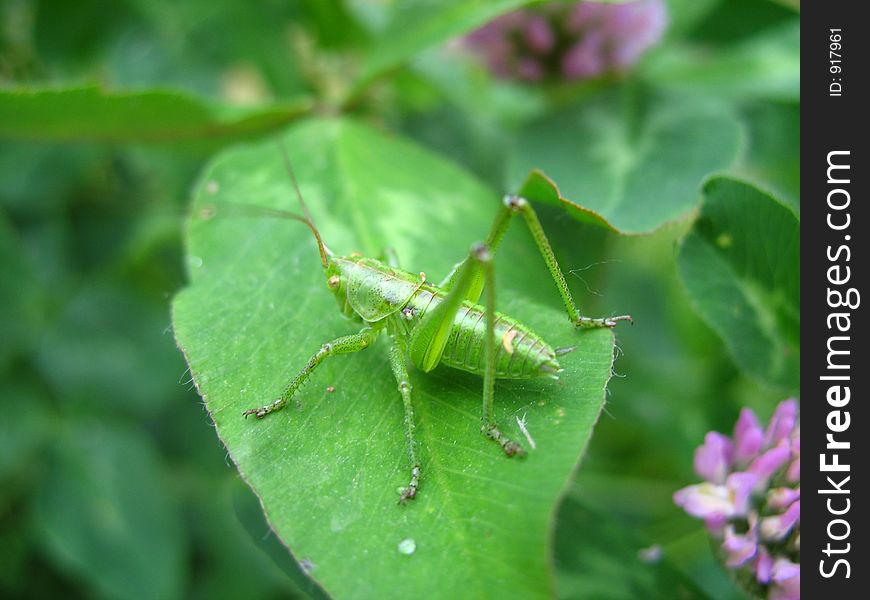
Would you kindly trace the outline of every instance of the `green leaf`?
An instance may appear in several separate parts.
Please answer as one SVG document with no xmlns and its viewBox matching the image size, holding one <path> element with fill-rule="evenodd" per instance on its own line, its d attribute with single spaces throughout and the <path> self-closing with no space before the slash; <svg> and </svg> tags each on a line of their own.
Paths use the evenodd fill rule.
<svg viewBox="0 0 870 600">
<path fill-rule="evenodd" d="M 785 101 L 800 101 L 800 22 L 798 18 L 787 22 L 765 30 L 735 44 L 721 48 L 711 48 L 704 46 L 674 46 L 670 50 L 658 53 L 644 69 L 643 76 L 660 87 L 682 94 L 704 94 L 719 98 L 764 98 Z"/>
<path fill-rule="evenodd" d="M 125 411 L 140 416 L 153 415 L 184 394 L 178 383 L 183 374 L 184 367 L 173 347 L 168 331 L 169 319 L 165 304 L 153 302 L 116 282 L 93 280 L 87 285 L 83 285 L 61 310 L 55 323 L 49 327 L 40 341 L 36 362 L 44 381 L 65 404 L 73 404 L 111 412 Z"/>
<path fill-rule="evenodd" d="M 645 233 L 683 216 L 697 203 L 701 182 L 712 173 L 727 169 L 736 158 L 741 141 L 739 123 L 720 107 L 667 97 L 656 97 L 625 86 L 620 91 L 600 96 L 561 112 L 546 116 L 530 124 L 518 136 L 509 169 L 511 186 L 530 199 L 546 202 L 558 201 L 576 218 L 628 233 Z"/>
<path fill-rule="evenodd" d="M 189 517 L 187 524 L 197 550 L 197 576 L 186 593 L 186 598 L 219 599 L 248 598 L 253 599 L 278 598 L 326 600 L 325 596 L 301 570 L 278 539 L 272 535 L 257 498 L 232 470 L 226 468 L 219 477 L 187 477 L 184 482 L 187 493 L 185 508 Z M 221 452 L 210 434 L 208 450 Z M 268 550 L 279 553 L 283 562 L 279 564 L 276 555 Z"/>
<path fill-rule="evenodd" d="M 379 42 L 369 53 L 363 65 L 361 73 L 354 90 L 359 91 L 380 75 L 407 62 L 421 51 L 473 30 L 500 15 L 529 3 L 529 0 L 410 0 L 397 4 L 384 31 L 378 35 Z"/>
<path fill-rule="evenodd" d="M 699 588 L 670 564 L 660 546 L 644 540 L 632 529 L 621 523 L 608 511 L 602 512 L 590 509 L 571 495 L 560 506 L 555 548 L 554 552 L 557 565 L 558 598 L 591 598 L 612 600 L 644 598 L 655 599 L 692 598 L 706 598 Z"/>
<path fill-rule="evenodd" d="M 800 103 L 782 103 L 764 102 L 751 104 L 744 111 L 748 124 L 748 138 L 747 151 L 736 170 L 738 175 L 751 181 L 784 201 L 799 215 L 800 211 Z"/>
<path fill-rule="evenodd" d="M 160 474 L 157 453 L 150 441 L 135 430 L 115 427 L 95 421 L 83 421 L 74 424 L 58 436 L 54 460 L 40 488 L 35 503 L 36 517 L 41 529 L 40 538 L 51 557 L 68 571 L 90 582 L 103 597 L 159 600 L 180 596 L 185 555 L 181 535 L 181 525 L 168 489 Z"/>
<path fill-rule="evenodd" d="M 667 37 L 672 38 L 682 37 L 715 9 L 723 0 L 665 0 L 668 11 L 668 26 L 666 32 Z"/>
<path fill-rule="evenodd" d="M 296 562 L 279 538 L 272 534 L 270 527 L 263 513 L 262 506 L 255 494 L 235 475 L 228 484 L 223 495 L 232 506 L 233 532 L 240 529 L 239 533 L 247 538 L 244 543 L 238 540 L 232 541 L 246 551 L 250 546 L 248 561 L 252 563 L 254 559 L 267 564 L 275 573 L 275 579 L 295 596 L 312 600 L 327 600 L 328 596 L 306 575 L 306 570 L 310 565 L 303 566 Z M 260 574 L 253 577 L 261 581 L 265 578 Z M 260 566 L 260 571 L 265 570 L 264 566 Z M 238 582 L 240 578 L 237 574 L 235 578 Z"/>
<path fill-rule="evenodd" d="M 47 407 L 49 403 L 43 392 L 30 383 L 14 379 L 10 381 L 0 379 L 0 410 L 10 417 L 0 420 L 0 480 L 4 485 L 3 492 L 0 496 L 0 514 L 8 501 L 12 491 L 6 481 L 20 474 L 26 479 L 33 475 L 34 458 L 50 438 L 53 431 L 52 415 Z"/>
<path fill-rule="evenodd" d="M 758 33 L 795 19 L 795 15 L 793 11 L 776 2 L 752 0 L 718 0 L 713 9 L 691 31 L 689 37 L 694 40 L 716 44 L 728 44 L 750 38 Z"/>
<path fill-rule="evenodd" d="M 721 563 L 715 555 L 715 549 L 712 544 L 709 532 L 695 524 L 692 532 L 667 543 L 664 547 L 665 554 L 677 568 L 701 590 L 705 596 L 719 600 L 746 600 L 747 594 L 738 588 L 730 573 Z M 678 529 L 682 525 L 672 521 L 668 523 L 671 530 Z M 682 522 L 690 518 L 683 516 Z"/>
<path fill-rule="evenodd" d="M 173 142 L 250 136 L 272 130 L 297 118 L 309 110 L 309 103 L 305 100 L 262 108 L 242 108 L 207 103 L 189 94 L 165 90 L 108 91 L 95 86 L 50 89 L 0 89 L 0 137 L 65 141 L 138 142 Z"/>
<path fill-rule="evenodd" d="M 771 0 L 774 2 L 781 4 L 790 8 L 799 13 L 800 11 L 800 0 Z"/>
<path fill-rule="evenodd" d="M 680 244 L 678 260 L 680 274 L 698 312 L 724 340 L 739 367 L 755 378 L 791 391 L 799 389 L 800 345 L 800 223 L 792 211 L 769 195 L 742 181 L 720 177 L 707 183 L 701 214 L 693 228 Z"/>
<path fill-rule="evenodd" d="M 500 310 L 523 320 L 556 346 L 577 344 L 578 350 L 560 359 L 565 369 L 560 380 L 498 382 L 495 415 L 507 434 L 524 442 L 516 420 L 524 416 L 537 447 L 525 460 L 509 459 L 479 432 L 482 378 L 442 367 L 428 374 L 411 371 L 423 480 L 417 500 L 399 507 L 397 490 L 408 483 L 409 472 L 401 401 L 388 362 L 385 338 L 363 353 L 326 360 L 298 395 L 302 409 L 290 407 L 261 421 L 241 418 L 243 410 L 271 401 L 323 342 L 359 329 L 342 318 L 326 284 L 311 235 L 301 224 L 273 219 L 221 217 L 190 220 L 188 236 L 191 285 L 174 299 L 173 316 L 177 339 L 221 438 L 242 475 L 260 497 L 272 527 L 328 593 L 336 597 L 403 597 L 437 589 L 443 597 L 547 597 L 553 590 L 549 548 L 554 507 L 587 442 L 602 405 L 612 362 L 613 338 L 609 331 L 576 332 L 570 327 L 551 280 L 521 222 L 515 224 L 495 260 Z M 332 250 L 343 255 L 357 249 L 372 256 L 390 244 L 408 270 L 423 270 L 436 282 L 489 230 L 499 205 L 499 196 L 451 164 L 410 144 L 349 121 L 300 122 L 284 138 L 314 220 Z M 231 150 L 213 161 L 196 192 L 194 215 L 205 205 L 244 202 L 298 209 L 276 142 Z M 527 300 L 526 288 L 552 290 L 547 306 Z M 400 542 L 412 538 L 417 549 L 410 556 L 399 551 Z"/>
<path fill-rule="evenodd" d="M 30 351 L 41 325 L 45 308 L 45 295 L 34 274 L 34 269 L 24 250 L 24 246 L 4 213 L 0 213 L 0 262 L 3 266 L 4 275 L 0 280 L 0 306 L 4 307 L 0 313 L 0 338 L 3 342 L 0 346 L 0 370 L 4 369 L 16 354 L 22 356 L 27 355 Z"/>
</svg>

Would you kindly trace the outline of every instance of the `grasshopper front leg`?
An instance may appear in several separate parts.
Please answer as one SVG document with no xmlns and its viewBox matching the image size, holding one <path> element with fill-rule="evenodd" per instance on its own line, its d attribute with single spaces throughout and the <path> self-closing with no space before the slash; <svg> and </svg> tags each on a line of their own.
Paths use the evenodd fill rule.
<svg viewBox="0 0 870 600">
<path fill-rule="evenodd" d="M 262 407 L 245 410 L 243 414 L 245 417 L 252 415 L 260 419 L 273 412 L 280 410 L 301 386 L 320 363 L 327 358 L 334 355 L 358 352 L 370 346 L 375 340 L 380 332 L 380 328 L 367 327 L 356 334 L 341 337 L 326 343 L 311 357 L 306 365 L 287 386 L 279 398 L 273 402 Z"/>
</svg>

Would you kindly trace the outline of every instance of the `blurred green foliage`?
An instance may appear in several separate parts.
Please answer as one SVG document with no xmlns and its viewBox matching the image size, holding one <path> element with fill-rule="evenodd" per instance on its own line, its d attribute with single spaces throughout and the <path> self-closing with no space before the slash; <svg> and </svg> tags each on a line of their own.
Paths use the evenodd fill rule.
<svg viewBox="0 0 870 600">
<path fill-rule="evenodd" d="M 692 480 L 692 453 L 708 429 L 728 430 L 741 406 L 751 406 L 763 417 L 798 384 L 789 371 L 743 373 L 744 356 L 715 332 L 728 330 L 729 308 L 705 311 L 690 279 L 682 281 L 688 245 L 727 239 L 709 204 L 701 205 L 703 180 L 719 172 L 738 178 L 753 209 L 799 219 L 799 97 L 797 13 L 783 3 L 748 0 L 669 0 L 672 26 L 663 43 L 627 77 L 552 90 L 494 81 L 478 64 L 442 43 L 495 15 L 494 3 L 325 1 L 141 0 L 4 0 L 0 5 L 0 367 L 0 592 L 4 597 L 209 598 L 324 597 L 267 526 L 259 505 L 225 456 L 173 340 L 168 303 L 186 282 L 182 219 L 193 183 L 209 156 L 232 143 L 277 132 L 283 124 L 313 113 L 359 119 L 439 152 L 496 189 L 517 188 L 529 167 L 543 167 L 567 200 L 602 214 L 585 220 L 554 193 L 542 193 L 541 216 L 585 313 L 630 312 L 638 324 L 618 330 L 619 352 L 604 414 L 554 524 L 556 583 L 562 597 L 740 597 L 713 557 L 703 531 L 671 503 L 671 492 Z M 737 279 L 766 313 L 785 317 L 764 322 L 775 340 L 796 341 L 794 287 L 754 275 Z M 588 159 L 629 167 L 624 181 L 593 169 L 568 141 L 559 126 L 535 127 L 570 114 L 584 115 L 588 107 L 605 112 L 597 130 L 581 118 L 570 122 L 599 151 Z M 669 110 L 710 116 L 727 148 L 701 148 L 685 165 L 671 144 L 695 143 L 710 130 L 691 133 L 666 119 Z M 748 247 L 730 267 L 740 274 L 760 243 L 775 240 L 761 235 L 733 239 Z M 618 212 L 596 204 L 598 190 L 614 190 L 614 180 L 637 192 L 616 195 Z M 541 286 L 527 289 L 529 301 L 553 305 L 553 291 Z M 624 237 L 599 226 L 604 215 L 617 228 L 653 234 Z M 422 33 L 401 25 L 419 15 Z M 654 179 L 631 183 L 635 173 L 653 173 Z"/>
</svg>

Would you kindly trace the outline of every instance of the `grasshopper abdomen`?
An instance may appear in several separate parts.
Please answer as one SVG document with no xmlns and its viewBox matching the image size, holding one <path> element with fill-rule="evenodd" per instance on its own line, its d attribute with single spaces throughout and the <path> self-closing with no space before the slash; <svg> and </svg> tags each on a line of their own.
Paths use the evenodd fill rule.
<svg viewBox="0 0 870 600">
<path fill-rule="evenodd" d="M 495 374 L 497 378 L 528 379 L 543 376 L 553 376 L 561 370 L 554 350 L 534 331 L 510 316 L 496 312 L 495 319 L 495 338 L 497 342 Z M 480 375 L 485 372 L 485 344 L 486 336 L 485 307 L 465 300 L 456 314 L 447 344 L 441 358 L 441 363 L 450 367 Z M 439 303 L 446 294 L 439 290 L 430 290 L 423 288 L 410 299 L 408 306 L 420 317 Z"/>
</svg>

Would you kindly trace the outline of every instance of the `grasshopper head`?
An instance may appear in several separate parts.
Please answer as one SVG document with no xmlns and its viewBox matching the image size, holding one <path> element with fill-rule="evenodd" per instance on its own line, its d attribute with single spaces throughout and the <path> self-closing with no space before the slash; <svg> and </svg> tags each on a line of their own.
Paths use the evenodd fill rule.
<svg viewBox="0 0 870 600">
<path fill-rule="evenodd" d="M 328 288 L 335 296 L 340 309 L 346 316 L 353 316 L 353 312 L 347 300 L 347 289 L 346 282 L 347 278 L 342 276 L 341 270 L 337 262 L 331 259 L 331 255 L 328 255 L 325 268 L 326 282 Z"/>
<path fill-rule="evenodd" d="M 342 287 L 342 282 L 340 272 L 340 270 L 334 261 L 329 261 L 325 268 L 327 286 L 334 294 L 339 295 Z"/>
</svg>

